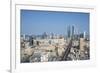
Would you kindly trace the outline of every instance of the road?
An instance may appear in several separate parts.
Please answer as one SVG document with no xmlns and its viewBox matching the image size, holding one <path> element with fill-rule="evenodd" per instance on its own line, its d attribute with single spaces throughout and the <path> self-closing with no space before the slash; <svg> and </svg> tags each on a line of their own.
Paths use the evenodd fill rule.
<svg viewBox="0 0 100 73">
<path fill-rule="evenodd" d="M 72 39 L 67 47 L 66 45 L 65 51 L 61 59 L 61 61 L 66 61 L 68 57 L 68 55 L 70 52 L 70 50 L 72 46 Z"/>
</svg>

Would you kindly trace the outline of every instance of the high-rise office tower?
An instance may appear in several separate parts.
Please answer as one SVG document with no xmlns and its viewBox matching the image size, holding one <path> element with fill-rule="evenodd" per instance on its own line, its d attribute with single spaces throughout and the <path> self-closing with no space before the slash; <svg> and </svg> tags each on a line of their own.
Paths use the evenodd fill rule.
<svg viewBox="0 0 100 73">
<path fill-rule="evenodd" d="M 67 29 L 67 37 L 70 38 L 71 36 L 70 26 L 68 26 Z"/>
<path fill-rule="evenodd" d="M 68 38 L 72 38 L 73 39 L 75 34 L 75 32 L 74 34 L 75 30 L 74 25 L 71 26 L 70 24 L 67 28 L 67 34 Z"/>
<path fill-rule="evenodd" d="M 86 32 L 84 30 L 84 38 L 86 38 Z"/>
<path fill-rule="evenodd" d="M 74 31 L 75 29 L 73 25 L 72 24 L 71 31 L 71 38 L 74 39 Z"/>
</svg>

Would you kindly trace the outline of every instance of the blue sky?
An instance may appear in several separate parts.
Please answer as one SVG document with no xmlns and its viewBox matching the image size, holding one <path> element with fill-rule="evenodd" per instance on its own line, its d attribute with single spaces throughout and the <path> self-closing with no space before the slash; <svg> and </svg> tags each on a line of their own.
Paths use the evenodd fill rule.
<svg viewBox="0 0 100 73">
<path fill-rule="evenodd" d="M 69 26 L 73 25 L 76 27 L 74 28 L 79 30 L 79 32 L 84 32 L 85 30 L 88 34 L 89 32 L 89 13 L 71 12 L 64 12 L 48 11 L 44 11 L 28 10 L 21 10 L 21 34 L 26 34 L 31 35 L 29 34 L 34 34 L 36 35 L 44 33 L 44 32 L 51 33 L 66 35 L 67 31 L 67 26 L 71 25 Z"/>
</svg>

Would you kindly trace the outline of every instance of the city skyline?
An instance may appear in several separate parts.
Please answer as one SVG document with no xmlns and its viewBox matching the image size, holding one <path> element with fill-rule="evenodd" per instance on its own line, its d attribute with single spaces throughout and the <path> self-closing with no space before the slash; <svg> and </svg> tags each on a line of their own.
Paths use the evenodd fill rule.
<svg viewBox="0 0 100 73">
<path fill-rule="evenodd" d="M 25 34 L 29 35 L 32 34 L 39 35 L 45 32 L 50 33 L 60 34 L 63 35 L 67 35 L 67 30 L 68 26 L 73 26 L 73 24 L 76 29 L 77 27 L 77 31 L 75 32 L 79 31 L 77 32 L 83 33 L 84 31 L 88 33 L 89 35 L 89 13 L 75 12 L 61 12 L 51 11 L 47 11 L 31 10 L 21 10 L 21 34 Z"/>
</svg>

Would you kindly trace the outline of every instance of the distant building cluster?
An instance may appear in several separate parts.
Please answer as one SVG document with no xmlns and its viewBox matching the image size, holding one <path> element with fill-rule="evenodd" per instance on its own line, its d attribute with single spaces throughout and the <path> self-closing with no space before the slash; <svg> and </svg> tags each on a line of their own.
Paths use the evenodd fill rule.
<svg viewBox="0 0 100 73">
<path fill-rule="evenodd" d="M 76 34 L 75 29 L 77 29 L 73 26 L 68 26 L 67 30 L 66 31 L 66 35 L 55 34 L 53 33 L 49 34 L 45 32 L 41 35 L 21 35 L 21 54 L 20 52 L 21 56 L 20 55 L 21 59 L 21 63 L 27 63 L 42 62 L 58 61 L 62 61 L 77 60 L 89 60 L 90 58 L 90 47 L 89 42 L 90 44 L 89 35 L 88 36 L 87 32 L 78 33 L 78 30 Z"/>
</svg>

